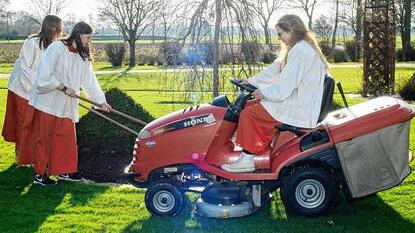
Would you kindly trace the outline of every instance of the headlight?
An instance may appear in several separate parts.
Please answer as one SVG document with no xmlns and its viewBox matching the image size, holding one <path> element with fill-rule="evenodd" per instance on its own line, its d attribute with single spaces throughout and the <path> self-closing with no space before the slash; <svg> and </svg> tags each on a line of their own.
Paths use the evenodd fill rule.
<svg viewBox="0 0 415 233">
<path fill-rule="evenodd" d="M 151 133 L 149 131 L 142 129 L 144 130 L 141 130 L 139 134 L 137 139 L 141 140 L 146 138 L 151 137 Z"/>
</svg>

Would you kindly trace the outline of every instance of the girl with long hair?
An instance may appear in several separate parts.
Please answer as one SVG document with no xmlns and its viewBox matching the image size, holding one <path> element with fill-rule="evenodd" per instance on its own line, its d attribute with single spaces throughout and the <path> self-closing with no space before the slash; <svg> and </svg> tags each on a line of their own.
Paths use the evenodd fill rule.
<svg viewBox="0 0 415 233">
<path fill-rule="evenodd" d="M 103 111 L 110 112 L 111 106 L 106 103 L 105 96 L 93 72 L 91 54 L 91 41 L 93 30 L 91 26 L 84 22 L 79 22 L 73 28 L 69 37 L 51 44 L 45 52 L 41 59 L 33 90 L 29 100 L 30 107 L 25 120 L 25 127 L 22 138 L 31 138 L 32 144 L 26 144 L 20 147 L 22 154 L 34 151 L 34 170 L 36 174 L 33 183 L 44 185 L 52 185 L 56 183 L 50 176 L 56 176 L 60 179 L 74 181 L 82 180 L 77 171 L 78 160 L 77 155 L 76 134 L 74 124 L 79 121 L 78 100 L 75 96 L 80 94 L 81 88 L 91 99 L 100 104 Z"/>
<path fill-rule="evenodd" d="M 41 56 L 51 43 L 61 37 L 62 29 L 62 20 L 58 17 L 54 15 L 49 15 L 44 18 L 40 30 L 37 34 L 29 36 L 24 42 L 18 58 L 15 63 L 9 80 L 6 112 L 5 117 L 2 134 L 5 141 L 14 142 L 15 144 L 16 163 L 20 165 L 28 165 L 33 164 L 33 157 L 30 153 L 25 156 L 20 156 L 19 145 L 25 142 L 20 141 L 20 136 L 23 128 L 24 118 L 28 105 L 28 101 L 32 88 Z"/>
<path fill-rule="evenodd" d="M 304 128 L 312 128 L 316 126 L 319 116 L 324 86 L 324 78 L 328 71 L 329 65 L 321 51 L 313 33 L 307 29 L 300 17 L 290 14 L 282 16 L 276 25 L 276 29 L 282 43 L 278 59 L 271 65 L 255 76 L 244 81 L 258 88 L 253 94 L 257 101 L 253 101 L 244 108 L 240 115 L 238 127 L 236 134 L 236 143 L 241 146 L 243 150 L 238 160 L 232 163 L 223 165 L 222 169 L 231 172 L 251 172 L 255 170 L 254 155 L 262 154 L 266 151 L 276 133 L 275 126 L 283 124 Z"/>
</svg>

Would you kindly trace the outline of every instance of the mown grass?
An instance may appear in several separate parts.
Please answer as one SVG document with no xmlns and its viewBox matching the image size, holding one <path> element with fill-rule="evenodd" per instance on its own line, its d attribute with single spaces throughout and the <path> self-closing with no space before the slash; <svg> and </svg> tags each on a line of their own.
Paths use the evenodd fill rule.
<svg viewBox="0 0 415 233">
<path fill-rule="evenodd" d="M 123 90 L 150 90 L 154 91 L 158 90 L 179 91 L 185 90 L 184 80 L 187 79 L 187 75 L 183 72 L 169 73 L 164 72 L 152 73 L 128 73 L 123 72 L 119 73 L 116 73 L 100 75 L 97 76 L 102 87 L 107 90 L 114 87 L 117 87 Z M 341 82 L 345 93 L 356 93 L 361 89 L 363 72 L 362 67 L 344 66 L 340 65 L 331 68 L 330 72 L 331 74 L 337 82 Z M 415 71 L 415 68 L 411 67 L 397 67 L 395 74 L 396 84 L 403 83 L 411 77 Z M 204 82 L 197 85 L 202 86 L 205 91 L 212 90 L 212 84 L 207 77 Z M 232 86 L 228 81 L 223 81 L 223 90 L 227 91 L 232 90 Z M 7 84 L 8 80 L 4 78 L 0 78 L 0 88 L 7 88 Z M 221 77 L 232 77 L 231 71 L 227 70 L 221 72 Z M 98 67 L 105 70 L 106 65 L 104 64 L 98 63 Z M 148 69 L 145 67 L 139 67 L 136 69 Z M 210 69 L 205 71 L 210 75 Z M 261 71 L 257 68 L 254 73 Z M 152 68 L 157 69 L 160 67 L 149 67 Z M 172 82 L 173 78 L 177 81 Z M 337 87 L 335 92 L 338 93 Z"/>
<path fill-rule="evenodd" d="M 118 71 L 123 72 L 121 71 L 138 70 L 153 70 L 170 69 L 174 69 L 175 67 L 164 66 L 146 65 L 139 65 L 132 67 L 128 67 L 128 65 L 124 64 L 120 67 L 116 67 L 112 66 L 109 62 L 99 62 L 93 62 L 94 71 Z M 14 63 L 0 63 L 0 74 L 11 74 Z M 340 63 L 334 63 L 331 71 L 337 72 L 337 70 L 342 68 L 342 66 L 353 66 L 359 64 L 355 62 L 342 62 Z M 399 70 L 404 67 L 399 66 L 413 66 L 412 70 L 415 70 L 415 62 L 398 62 L 397 65 L 397 71 L 399 76 Z M 353 75 L 357 75 L 362 76 L 363 72 L 361 68 L 357 69 L 353 67 Z M 231 66 L 224 66 L 225 68 Z M 237 68 L 240 66 L 234 66 Z M 406 69 L 411 69 L 410 67 Z"/>
<path fill-rule="evenodd" d="M 358 200 L 352 204 L 342 200 L 332 214 L 317 218 L 307 218 L 291 216 L 286 213 L 277 192 L 271 202 L 254 214 L 245 218 L 220 220 L 199 218 L 194 215 L 189 201 L 184 210 L 179 216 L 171 218 L 152 217 L 146 209 L 144 203 L 145 190 L 128 187 L 113 187 L 63 182 L 54 187 L 41 187 L 31 184 L 33 174 L 30 168 L 13 166 L 14 152 L 13 144 L 4 142 L 1 138 L 0 143 L 0 232 L 142 232 L 250 232 L 272 233 L 287 232 L 401 232 L 415 232 L 415 204 L 413 198 L 415 191 L 415 175 L 411 174 L 401 185 L 390 190 Z M 192 104 L 180 101 L 180 93 L 168 93 L 160 91 L 174 87 L 158 84 L 161 79 L 148 74 L 120 75 L 99 75 L 100 82 L 105 88 L 118 87 L 125 90 L 140 89 L 144 91 L 126 91 L 130 96 L 157 117 Z M 355 92 L 357 88 L 349 83 L 354 79 L 359 82 L 357 77 L 351 77 L 354 71 L 347 69 L 333 72 L 335 78 L 342 81 L 349 92 Z M 7 86 L 7 79 L 0 79 L 0 122 L 4 119 L 7 89 L 1 89 Z M 410 148 L 415 149 L 414 125 L 412 121 Z M 363 99 L 348 99 L 350 105 L 358 103 Z M 199 97 L 204 101 L 210 100 L 210 93 Z M 341 105 L 341 97 L 337 93 L 334 100 Z M 196 196 L 190 194 L 189 199 L 194 202 Z M 161 87 L 159 91 L 149 91 L 155 87 Z M 415 169 L 415 162 L 410 165 Z M 407 74 L 404 69 L 401 74 Z M 86 114 L 83 109 L 80 114 Z"/>
</svg>

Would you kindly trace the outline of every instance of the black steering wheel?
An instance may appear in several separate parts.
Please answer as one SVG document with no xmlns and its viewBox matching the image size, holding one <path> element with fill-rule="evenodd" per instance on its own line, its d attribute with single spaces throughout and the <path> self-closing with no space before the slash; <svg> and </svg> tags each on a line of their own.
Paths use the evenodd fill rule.
<svg viewBox="0 0 415 233">
<path fill-rule="evenodd" d="M 251 93 L 255 91 L 257 88 L 254 86 L 250 84 L 247 84 L 243 83 L 243 81 L 239 79 L 232 78 L 231 80 L 230 78 L 230 82 L 236 86 Z"/>
</svg>

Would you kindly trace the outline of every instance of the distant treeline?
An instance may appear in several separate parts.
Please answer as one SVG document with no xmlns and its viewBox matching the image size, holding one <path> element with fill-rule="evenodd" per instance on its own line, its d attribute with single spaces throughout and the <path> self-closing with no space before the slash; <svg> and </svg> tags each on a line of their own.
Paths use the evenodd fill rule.
<svg viewBox="0 0 415 233">
<path fill-rule="evenodd" d="M 93 40 L 109 40 L 122 41 L 124 40 L 122 35 L 114 34 L 95 34 L 93 38 Z M 0 36 L 0 40 L 23 40 L 27 38 L 29 36 L 25 36 L 13 34 L 6 35 L 8 34 L 1 34 Z M 140 40 L 163 40 L 165 39 L 164 36 L 160 36 L 156 35 L 154 36 L 148 35 L 145 35 L 141 36 Z M 165 38 L 168 40 L 174 39 L 175 38 L 169 37 Z"/>
</svg>

